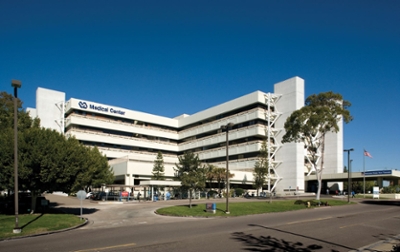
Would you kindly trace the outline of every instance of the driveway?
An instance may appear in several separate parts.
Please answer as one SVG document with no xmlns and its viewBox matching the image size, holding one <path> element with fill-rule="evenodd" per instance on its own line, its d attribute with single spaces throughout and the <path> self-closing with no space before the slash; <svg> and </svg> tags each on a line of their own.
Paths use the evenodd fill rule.
<svg viewBox="0 0 400 252">
<path fill-rule="evenodd" d="M 154 213 L 155 210 L 162 207 L 185 204 L 188 204 L 188 200 L 179 200 L 159 201 L 155 202 L 149 201 L 143 201 L 139 202 L 135 201 L 125 202 L 111 202 L 95 201 L 87 199 L 82 201 L 82 216 L 88 219 L 89 224 L 81 228 L 84 229 L 109 228 L 120 226 L 140 225 L 158 223 L 185 222 L 196 219 L 191 217 L 185 218 L 179 217 L 161 216 Z M 50 194 L 46 194 L 45 197 L 50 201 L 50 205 L 63 211 L 77 215 L 80 215 L 81 207 L 81 201 L 76 198 Z M 192 204 L 205 204 L 207 200 L 193 200 Z M 213 202 L 224 201 L 226 199 L 213 199 Z M 235 201 L 239 201 L 242 199 L 238 199 Z"/>
</svg>

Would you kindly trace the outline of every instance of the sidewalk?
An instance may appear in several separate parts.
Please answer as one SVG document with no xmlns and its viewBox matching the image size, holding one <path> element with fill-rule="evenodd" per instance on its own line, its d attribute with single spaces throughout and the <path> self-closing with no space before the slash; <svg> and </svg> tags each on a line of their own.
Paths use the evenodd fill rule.
<svg viewBox="0 0 400 252">
<path fill-rule="evenodd" d="M 400 246 L 400 235 L 398 235 L 390 239 L 384 240 L 371 244 L 368 245 L 358 249 L 359 250 L 353 250 L 349 252 L 358 252 L 367 251 L 372 252 L 370 251 L 383 252 L 388 252 L 392 251 L 393 247 L 393 246 L 398 245 Z"/>
</svg>

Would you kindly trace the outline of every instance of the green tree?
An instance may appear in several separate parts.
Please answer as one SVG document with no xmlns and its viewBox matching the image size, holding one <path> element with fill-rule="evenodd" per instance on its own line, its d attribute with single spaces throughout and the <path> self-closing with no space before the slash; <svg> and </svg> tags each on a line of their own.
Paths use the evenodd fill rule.
<svg viewBox="0 0 400 252">
<path fill-rule="evenodd" d="M 222 188 L 221 187 L 221 182 L 225 182 L 226 180 L 226 168 L 215 167 L 214 170 L 214 177 L 217 182 L 218 186 L 219 193 L 221 193 Z M 231 178 L 234 176 L 230 171 L 228 175 L 230 179 Z"/>
<path fill-rule="evenodd" d="M 164 171 L 165 171 L 164 164 L 163 156 L 160 150 L 157 155 L 156 159 L 154 162 L 152 173 L 153 174 L 152 179 L 157 180 L 165 180 Z M 161 188 L 157 186 L 155 188 L 156 192 L 157 191 Z"/>
<path fill-rule="evenodd" d="M 152 179 L 157 180 L 165 180 L 164 171 L 165 171 L 164 164 L 163 156 L 160 150 L 157 155 L 156 159 L 154 162 L 153 170 L 152 171 L 152 175 L 153 173 Z"/>
<path fill-rule="evenodd" d="M 30 190 L 32 195 L 32 212 L 35 208 L 36 196 L 46 191 L 62 191 L 68 193 L 92 186 L 98 187 L 103 183 L 112 183 L 114 176 L 108 164 L 106 157 L 102 155 L 97 148 L 90 148 L 82 145 L 79 141 L 72 137 L 67 139 L 57 131 L 43 128 L 34 127 L 25 131 L 22 135 L 23 139 L 20 150 L 20 168 L 19 176 L 21 188 L 25 190 Z"/>
<path fill-rule="evenodd" d="M 114 179 L 114 175 L 111 167 L 109 166 L 107 157 L 100 152 L 97 147 L 88 148 L 79 143 L 81 146 L 82 153 L 87 157 L 84 160 L 84 164 L 82 165 L 82 169 L 78 173 L 75 182 L 72 187 L 71 191 L 76 191 L 82 189 L 86 190 L 90 187 L 99 187 L 103 184 L 109 184 L 113 183 Z M 77 142 L 76 138 L 72 139 Z"/>
<path fill-rule="evenodd" d="M 363 193 L 364 189 L 364 182 L 362 181 L 352 181 L 351 185 L 352 190 L 356 192 L 357 193 Z M 365 189 L 366 193 L 369 191 L 373 191 L 373 187 L 375 186 L 375 181 L 366 181 L 365 184 Z M 344 185 L 344 190 L 347 191 L 348 189 L 348 183 L 346 180 L 343 185 Z"/>
<path fill-rule="evenodd" d="M 266 140 L 264 140 L 260 149 L 260 152 L 258 156 L 258 159 L 255 164 L 253 174 L 254 178 L 254 182 L 253 183 L 257 191 L 257 196 L 259 196 L 259 189 L 263 187 L 266 184 L 269 171 L 268 152 L 267 147 Z"/>
<path fill-rule="evenodd" d="M 91 185 L 98 186 L 103 183 L 112 183 L 114 177 L 107 162 L 107 158 L 100 153 L 97 148 L 90 148 L 82 145 L 79 141 L 74 138 L 68 138 L 56 131 L 48 129 L 41 128 L 39 119 L 31 119 L 28 113 L 21 110 L 22 103 L 18 101 L 18 166 L 19 190 L 30 190 L 32 194 L 32 211 L 35 210 L 36 195 L 43 193 L 45 191 L 63 191 L 68 193 Z M 0 92 L 0 126 L 2 130 L 0 132 L 0 189 L 12 189 L 14 186 L 14 157 L 13 153 L 14 145 L 13 141 L 14 137 L 13 130 L 13 109 L 12 96 L 4 92 Z"/>
<path fill-rule="evenodd" d="M 221 183 L 226 180 L 226 169 L 217 167 L 218 166 L 208 164 L 206 167 L 206 179 L 209 183 L 209 186 L 211 190 L 211 185 L 214 180 L 216 180 L 218 185 L 218 193 L 221 193 Z M 229 178 L 232 178 L 234 175 L 229 172 Z"/>
<path fill-rule="evenodd" d="M 21 189 L 30 191 L 32 195 L 32 204 L 31 208 L 33 213 L 35 210 L 36 196 L 47 190 L 50 191 L 56 190 L 60 187 L 63 187 L 62 180 L 64 176 L 57 173 L 62 155 L 65 149 L 63 144 L 64 140 L 63 136 L 57 132 L 52 130 L 37 127 L 33 127 L 20 134 L 19 155 L 19 184 Z M 66 173 L 68 171 L 62 171 Z"/>
<path fill-rule="evenodd" d="M 189 207 L 192 207 L 191 201 L 192 197 L 192 190 L 202 190 L 205 188 L 206 176 L 206 168 L 202 165 L 198 156 L 191 152 L 185 152 L 182 156 L 178 157 L 179 161 L 179 164 L 175 164 L 176 167 L 173 169 L 176 171 L 177 179 L 181 181 L 181 190 L 189 191 Z"/>
<path fill-rule="evenodd" d="M 286 132 L 282 139 L 282 143 L 295 142 L 299 142 L 304 143 L 310 163 L 315 170 L 318 182 L 318 189 L 316 199 L 320 201 L 320 196 L 322 185 L 322 175 L 324 167 L 325 137 L 327 132 L 333 132 L 337 133 L 339 130 L 339 123 L 342 119 L 346 123 L 348 123 L 353 119 L 348 109 L 351 105 L 350 102 L 343 100 L 342 95 L 334 93 L 330 91 L 316 95 L 314 94 L 308 97 L 305 102 L 305 106 L 300 109 L 293 112 L 287 119 L 284 126 Z M 320 159 L 320 165 L 317 164 Z"/>
<path fill-rule="evenodd" d="M 14 101 L 12 95 L 2 91 L 0 94 L 0 190 L 8 189 L 12 189 L 14 186 L 14 129 L 13 131 L 14 123 Z M 17 102 L 18 124 L 18 147 L 22 141 L 20 136 L 22 132 L 29 128 L 34 124 L 37 126 L 39 123 L 39 119 L 33 120 L 31 119 L 28 113 L 24 112 L 22 109 L 22 102 L 18 98 Z"/>
<path fill-rule="evenodd" d="M 218 191 L 220 194 L 222 189 L 221 186 L 221 182 L 226 180 L 226 169 L 224 168 L 216 167 L 214 170 L 215 178 L 217 182 L 218 186 Z"/>
<path fill-rule="evenodd" d="M 206 181 L 208 181 L 209 187 L 211 190 L 212 182 L 213 182 L 216 175 L 215 172 L 215 170 L 217 167 L 213 165 L 209 164 L 207 164 L 206 167 Z"/>
</svg>

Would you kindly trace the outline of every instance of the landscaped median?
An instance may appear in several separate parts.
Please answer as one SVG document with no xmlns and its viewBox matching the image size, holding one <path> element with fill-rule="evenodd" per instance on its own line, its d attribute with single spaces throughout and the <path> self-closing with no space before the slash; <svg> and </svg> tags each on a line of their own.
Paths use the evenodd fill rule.
<svg viewBox="0 0 400 252">
<path fill-rule="evenodd" d="M 49 213 L 50 214 L 44 213 L 46 214 L 28 214 L 18 215 L 19 228 L 23 229 L 21 233 L 12 233 L 15 226 L 15 215 L 0 215 L 0 240 L 2 240 L 16 237 L 38 235 L 66 229 L 78 226 L 85 223 L 86 220 L 80 218 L 75 215 L 69 214 L 65 214 L 57 213 L 59 214 Z"/>
<path fill-rule="evenodd" d="M 206 204 L 193 204 L 191 209 L 188 205 L 182 205 L 163 208 L 156 210 L 156 213 L 162 215 L 174 216 L 189 217 L 210 217 L 221 216 L 225 217 L 234 216 L 240 216 L 256 214 L 291 211 L 299 210 L 309 208 L 314 208 L 332 206 L 348 205 L 348 202 L 341 200 L 324 200 L 320 202 L 310 199 L 311 200 L 302 199 L 304 200 L 282 200 L 272 201 L 272 203 L 268 203 L 268 201 L 236 202 L 229 204 L 229 215 L 225 214 L 226 207 L 226 203 L 216 203 L 216 210 L 215 214 L 206 211 Z"/>
</svg>

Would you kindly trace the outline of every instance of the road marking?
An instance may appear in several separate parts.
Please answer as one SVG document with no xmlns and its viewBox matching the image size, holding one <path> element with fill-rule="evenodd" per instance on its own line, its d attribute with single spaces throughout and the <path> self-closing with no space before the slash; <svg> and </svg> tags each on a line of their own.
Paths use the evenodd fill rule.
<svg viewBox="0 0 400 252">
<path fill-rule="evenodd" d="M 339 227 L 340 229 L 354 226 L 360 225 L 363 223 L 358 223 L 356 224 L 348 225 Z"/>
<path fill-rule="evenodd" d="M 318 221 L 323 220 L 332 219 L 332 217 L 328 217 L 324 218 L 321 218 L 306 220 L 291 222 L 285 224 L 289 225 L 302 223 L 309 222 Z"/>
<path fill-rule="evenodd" d="M 111 249 L 120 248 L 132 247 L 136 245 L 135 243 L 131 243 L 129 244 L 125 244 L 113 246 L 106 247 L 96 248 L 87 249 L 74 251 L 75 252 L 84 252 L 99 251 Z"/>
</svg>

